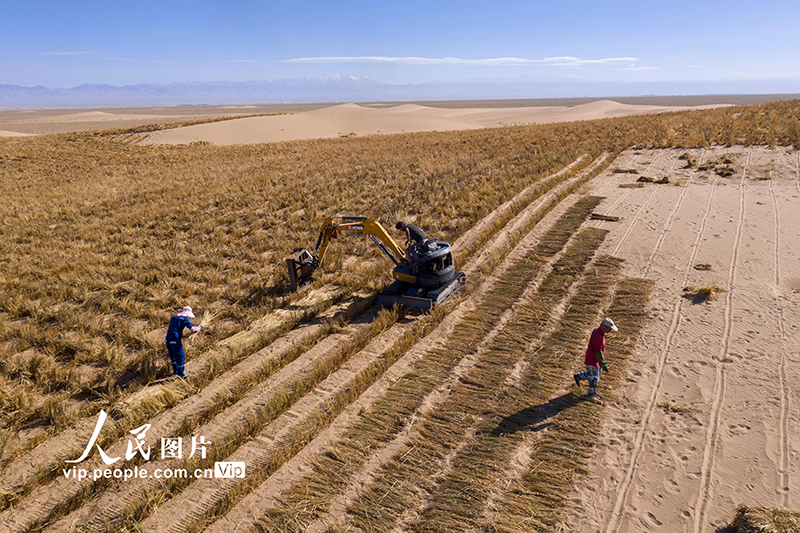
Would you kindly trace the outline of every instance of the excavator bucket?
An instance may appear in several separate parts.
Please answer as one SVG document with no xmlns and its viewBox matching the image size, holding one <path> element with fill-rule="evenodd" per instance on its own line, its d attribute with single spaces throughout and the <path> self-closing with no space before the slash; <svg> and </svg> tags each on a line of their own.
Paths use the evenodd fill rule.
<svg viewBox="0 0 800 533">
<path fill-rule="evenodd" d="M 311 277 L 316 269 L 320 264 L 308 250 L 304 248 L 292 256 L 286 259 L 288 270 L 288 274 L 292 289 L 294 291 L 303 286 Z"/>
</svg>

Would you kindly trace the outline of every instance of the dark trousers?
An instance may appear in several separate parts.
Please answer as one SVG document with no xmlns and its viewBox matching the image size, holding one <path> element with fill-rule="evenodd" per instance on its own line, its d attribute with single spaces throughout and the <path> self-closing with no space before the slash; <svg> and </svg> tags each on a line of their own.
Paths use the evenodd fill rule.
<svg viewBox="0 0 800 533">
<path fill-rule="evenodd" d="M 181 377 L 184 377 L 185 355 L 182 345 L 180 341 L 166 341 L 167 347 L 171 361 L 174 374 Z"/>
</svg>

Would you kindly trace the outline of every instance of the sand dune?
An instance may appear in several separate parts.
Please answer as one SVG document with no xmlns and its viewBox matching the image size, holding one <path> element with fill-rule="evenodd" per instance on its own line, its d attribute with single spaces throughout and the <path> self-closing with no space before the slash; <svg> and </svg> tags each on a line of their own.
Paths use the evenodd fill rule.
<svg viewBox="0 0 800 533">
<path fill-rule="evenodd" d="M 531 107 L 487 109 L 483 108 L 436 108 L 410 104 L 387 107 L 366 107 L 351 103 L 290 115 L 255 117 L 178 128 L 154 133 L 145 140 L 143 144 L 184 144 L 201 141 L 222 145 L 276 142 L 320 138 L 334 138 L 351 134 L 362 135 L 433 131 L 455 131 L 518 124 L 545 123 L 584 120 L 711 107 L 717 106 L 690 107 L 641 105 L 630 105 L 604 100 L 570 107 Z"/>
<path fill-rule="evenodd" d="M 137 119 L 158 119 L 163 117 L 159 115 L 130 114 L 113 112 L 95 111 L 84 111 L 80 112 L 39 117 L 37 120 L 41 122 L 98 122 L 115 121 Z"/>
<path fill-rule="evenodd" d="M 175 119 L 167 115 L 112 111 L 83 111 L 69 112 L 43 109 L 37 110 L 12 111 L 4 113 L 0 112 L 0 137 L 18 136 L 101 129 L 119 127 L 128 127 L 145 124 L 161 122 Z"/>
<path fill-rule="evenodd" d="M 34 134 L 25 133 L 10 131 L 0 130 L 0 137 L 10 137 L 27 136 L 36 135 Z"/>
</svg>

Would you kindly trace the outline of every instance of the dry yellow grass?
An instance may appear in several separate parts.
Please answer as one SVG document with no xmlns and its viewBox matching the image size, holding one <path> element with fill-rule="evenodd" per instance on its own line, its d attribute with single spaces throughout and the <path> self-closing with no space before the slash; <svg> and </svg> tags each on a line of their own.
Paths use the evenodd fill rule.
<svg viewBox="0 0 800 533">
<path fill-rule="evenodd" d="M 734 519 L 730 526 L 720 529 L 719 533 L 791 533 L 800 530 L 800 512 L 782 509 L 772 509 L 760 507 L 754 507 L 740 506 Z"/>
<path fill-rule="evenodd" d="M 800 101 L 650 116 L 448 133 L 431 133 L 228 147 L 210 146 L 143 147 L 114 141 L 136 129 L 0 139 L 0 223 L 3 233 L 0 256 L 0 429 L 34 435 L 41 439 L 79 417 L 113 406 L 120 392 L 169 373 L 160 330 L 177 307 L 188 305 L 217 318 L 205 334 L 193 338 L 187 348 L 188 358 L 240 330 L 265 313 L 291 301 L 282 259 L 296 248 L 311 245 L 321 221 L 331 214 L 367 214 L 389 225 L 399 218 L 414 219 L 431 234 L 452 241 L 479 219 L 526 186 L 567 164 L 582 153 L 616 152 L 628 147 L 697 146 L 734 143 L 800 145 Z M 379 261 L 365 274 L 323 272 L 316 283 L 335 281 L 352 286 L 378 287 L 388 281 L 388 266 Z M 369 259 L 379 254 L 365 239 L 344 239 L 330 252 L 331 265 L 342 265 L 347 254 Z M 3 446 L 6 457 L 15 452 Z"/>
</svg>

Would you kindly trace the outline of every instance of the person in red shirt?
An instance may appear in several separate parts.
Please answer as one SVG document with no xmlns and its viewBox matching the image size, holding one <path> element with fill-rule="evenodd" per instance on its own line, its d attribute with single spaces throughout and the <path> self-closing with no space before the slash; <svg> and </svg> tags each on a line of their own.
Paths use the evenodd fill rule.
<svg viewBox="0 0 800 533">
<path fill-rule="evenodd" d="M 608 371 L 608 366 L 604 358 L 605 346 L 605 334 L 611 331 L 618 331 L 618 329 L 610 318 L 605 318 L 601 323 L 599 327 L 593 330 L 585 353 L 584 363 L 587 369 L 583 372 L 574 373 L 574 378 L 576 385 L 580 386 L 581 380 L 587 380 L 589 385 L 587 396 L 600 398 L 597 394 L 597 385 L 602 371 Z"/>
</svg>

